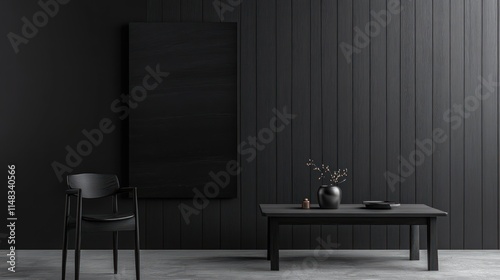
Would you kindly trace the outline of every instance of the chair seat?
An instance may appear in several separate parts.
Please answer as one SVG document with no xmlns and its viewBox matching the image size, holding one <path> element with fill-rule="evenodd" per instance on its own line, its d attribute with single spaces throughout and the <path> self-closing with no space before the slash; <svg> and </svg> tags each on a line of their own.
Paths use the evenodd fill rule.
<svg viewBox="0 0 500 280">
<path fill-rule="evenodd" d="M 132 213 L 112 213 L 110 214 L 104 214 L 86 215 L 82 216 L 82 219 L 86 221 L 97 222 L 108 222 L 125 220 L 129 219 L 134 218 L 134 214 Z"/>
</svg>

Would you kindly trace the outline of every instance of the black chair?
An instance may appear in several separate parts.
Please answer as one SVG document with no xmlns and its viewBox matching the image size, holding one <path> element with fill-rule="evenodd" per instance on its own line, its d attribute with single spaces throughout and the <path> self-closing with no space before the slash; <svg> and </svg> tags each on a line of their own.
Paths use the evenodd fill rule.
<svg viewBox="0 0 500 280">
<path fill-rule="evenodd" d="M 113 232 L 113 250 L 114 274 L 117 274 L 118 246 L 118 231 L 135 231 L 135 255 L 136 279 L 140 280 L 140 266 L 139 231 L 137 189 L 130 187 L 124 187 L 120 188 L 118 179 L 116 175 L 86 173 L 67 176 L 67 183 L 69 188 L 66 192 L 64 226 L 62 264 L 62 279 L 65 279 L 67 253 L 67 238 L 69 230 L 75 229 L 75 279 L 79 279 L 81 236 L 81 231 L 108 231 Z M 96 199 L 110 196 L 112 199 L 112 213 L 108 214 L 86 215 L 82 215 L 82 206 L 83 198 L 88 199 Z M 118 212 L 118 201 L 117 196 L 121 193 L 132 193 L 133 196 L 134 208 L 132 212 Z M 70 211 L 70 203 L 72 197 L 76 198 L 76 213 L 73 218 Z"/>
</svg>

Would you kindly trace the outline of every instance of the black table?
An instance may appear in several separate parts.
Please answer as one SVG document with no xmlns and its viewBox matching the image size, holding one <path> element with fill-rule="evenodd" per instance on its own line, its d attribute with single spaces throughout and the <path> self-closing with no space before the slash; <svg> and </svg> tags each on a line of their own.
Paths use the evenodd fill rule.
<svg viewBox="0 0 500 280">
<path fill-rule="evenodd" d="M 410 260 L 419 260 L 419 225 L 427 225 L 427 230 L 428 270 L 438 270 L 437 228 L 437 216 L 447 216 L 447 213 L 423 204 L 402 204 L 401 206 L 386 210 L 367 209 L 361 204 L 342 204 L 339 209 L 320 209 L 317 204 L 312 204 L 310 209 L 303 209 L 297 204 L 261 204 L 260 208 L 262 215 L 268 217 L 268 242 L 267 257 L 271 262 L 271 270 L 279 270 L 279 225 L 329 225 L 333 224 L 342 225 L 410 225 Z"/>
</svg>

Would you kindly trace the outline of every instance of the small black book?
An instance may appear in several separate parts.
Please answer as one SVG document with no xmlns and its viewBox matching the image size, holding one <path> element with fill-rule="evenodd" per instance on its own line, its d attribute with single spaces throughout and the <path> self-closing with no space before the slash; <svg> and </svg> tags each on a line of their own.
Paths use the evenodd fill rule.
<svg viewBox="0 0 500 280">
<path fill-rule="evenodd" d="M 401 206 L 400 205 L 400 204 L 396 202 L 392 201 L 363 201 L 363 205 L 364 204 L 366 208 L 371 209 L 390 209 L 393 207 Z"/>
</svg>

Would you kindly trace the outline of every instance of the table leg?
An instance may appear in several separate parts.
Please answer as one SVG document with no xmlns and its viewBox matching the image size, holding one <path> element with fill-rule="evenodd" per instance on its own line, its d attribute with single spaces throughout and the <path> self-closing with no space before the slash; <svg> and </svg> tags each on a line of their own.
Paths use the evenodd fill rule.
<svg viewBox="0 0 500 280">
<path fill-rule="evenodd" d="M 274 271 L 278 271 L 279 269 L 279 239 L 279 224 L 276 220 L 272 218 L 267 218 L 270 219 L 269 225 L 270 227 L 270 246 L 271 270 Z"/>
<path fill-rule="evenodd" d="M 420 249 L 419 242 L 419 225 L 410 225 L 410 260 L 419 260 L 419 247 Z"/>
<path fill-rule="evenodd" d="M 268 217 L 267 219 L 268 223 L 267 228 L 267 260 L 270 260 L 271 259 L 270 254 L 270 230 L 271 230 L 270 226 L 270 222 L 271 218 Z"/>
<path fill-rule="evenodd" d="M 437 236 L 437 219 L 438 218 L 434 217 L 432 218 L 428 218 L 427 226 L 427 230 L 428 264 L 428 270 L 431 271 L 437 271 L 438 269 L 438 259 Z"/>
</svg>

